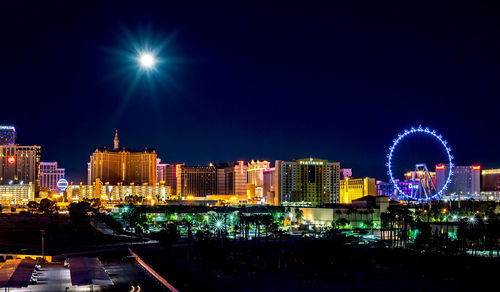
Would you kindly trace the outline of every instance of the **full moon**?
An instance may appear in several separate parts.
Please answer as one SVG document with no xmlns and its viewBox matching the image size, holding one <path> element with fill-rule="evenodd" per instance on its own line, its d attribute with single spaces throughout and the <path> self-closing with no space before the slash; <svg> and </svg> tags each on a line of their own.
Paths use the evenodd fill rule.
<svg viewBox="0 0 500 292">
<path fill-rule="evenodd" d="M 155 62 L 154 56 L 152 54 L 148 53 L 142 53 L 139 58 L 140 65 L 144 68 L 149 69 L 150 69 L 154 66 Z"/>
</svg>

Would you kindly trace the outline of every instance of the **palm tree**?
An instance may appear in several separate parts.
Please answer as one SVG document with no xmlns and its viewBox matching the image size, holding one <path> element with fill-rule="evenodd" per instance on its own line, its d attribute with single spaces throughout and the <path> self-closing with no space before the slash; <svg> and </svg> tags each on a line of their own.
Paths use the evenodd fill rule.
<svg viewBox="0 0 500 292">
<path fill-rule="evenodd" d="M 266 240 L 267 242 L 268 232 L 269 227 L 273 222 L 273 216 L 269 214 L 264 214 L 266 215 L 262 215 L 262 222 L 265 227 L 265 234 Z"/>
<path fill-rule="evenodd" d="M 299 223 L 299 225 L 304 217 L 303 210 L 299 209 L 301 208 L 296 208 L 295 211 L 295 215 L 297 223 Z"/>
</svg>

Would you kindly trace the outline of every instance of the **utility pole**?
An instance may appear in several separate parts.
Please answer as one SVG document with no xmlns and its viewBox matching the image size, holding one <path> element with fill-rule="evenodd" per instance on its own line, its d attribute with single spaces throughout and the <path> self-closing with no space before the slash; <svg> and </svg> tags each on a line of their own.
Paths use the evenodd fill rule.
<svg viewBox="0 0 500 292">
<path fill-rule="evenodd" d="M 42 258 L 45 263 L 44 245 L 44 238 L 46 230 L 39 230 L 41 231 L 42 239 Z"/>
</svg>

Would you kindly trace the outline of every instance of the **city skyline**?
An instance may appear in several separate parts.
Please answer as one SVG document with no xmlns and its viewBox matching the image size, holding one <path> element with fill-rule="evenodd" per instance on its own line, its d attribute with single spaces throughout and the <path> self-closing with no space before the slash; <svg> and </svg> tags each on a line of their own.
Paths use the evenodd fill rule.
<svg viewBox="0 0 500 292">
<path fill-rule="evenodd" d="M 435 1 L 431 3 L 364 1 L 122 1 L 3 2 L 0 11 L 1 56 L 0 79 L 2 102 L 0 120 L 0 289 L 7 291 L 239 291 L 491 291 L 500 263 L 500 137 L 496 132 L 500 91 L 500 11 L 495 2 Z"/>
<path fill-rule="evenodd" d="M 487 168 L 499 167 L 500 159 L 495 153 L 499 138 L 491 133 L 499 89 L 494 76 L 498 76 L 497 41 L 494 28 L 498 21 L 488 7 L 469 7 L 457 4 L 451 11 L 446 4 L 437 4 L 434 11 L 423 21 L 418 6 L 411 10 L 368 4 L 361 9 L 351 4 L 325 4 L 307 7 L 270 4 L 267 9 L 241 4 L 190 7 L 180 3 L 151 3 L 147 5 L 95 5 L 90 2 L 74 10 L 69 3 L 53 9 L 43 6 L 26 11 L 14 4 L 9 4 L 13 12 L 2 19 L 3 34 L 10 45 L 0 48 L 2 55 L 9 56 L 0 70 L 6 98 L 26 100 L 22 116 L 11 110 L 4 113 L 1 122 L 16 125 L 21 145 L 42 145 L 43 161 L 57 161 L 65 167 L 68 175 L 84 181 L 87 160 L 94 148 L 107 145 L 114 129 L 119 129 L 125 146 L 132 148 L 154 147 L 164 162 L 206 164 L 210 162 L 261 159 L 267 160 L 320 157 L 340 162 L 360 175 L 385 179 L 385 155 L 394 136 L 403 129 L 420 124 L 436 129 L 447 137 L 453 148 L 458 165 L 480 164 Z M 167 71 L 168 86 L 149 87 L 149 80 L 139 80 L 135 92 L 125 92 L 132 73 L 122 75 L 127 69 L 116 52 L 131 51 L 129 39 L 156 44 L 169 41 L 161 57 L 175 61 Z M 457 25 L 469 27 L 459 33 L 454 30 Z M 252 26 L 246 25 L 255 18 L 260 20 Z M 90 23 L 81 20 L 90 16 L 94 20 Z M 219 15 L 221 19 L 214 21 L 210 15 Z"/>
</svg>

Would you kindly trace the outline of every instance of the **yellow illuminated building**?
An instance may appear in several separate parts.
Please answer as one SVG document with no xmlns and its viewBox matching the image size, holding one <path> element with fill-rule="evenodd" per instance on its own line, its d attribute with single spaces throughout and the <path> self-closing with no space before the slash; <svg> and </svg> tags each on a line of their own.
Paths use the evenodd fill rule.
<svg viewBox="0 0 500 292">
<path fill-rule="evenodd" d="M 152 186 L 156 185 L 157 171 L 157 155 L 155 150 L 147 149 L 140 151 L 135 151 L 128 149 L 118 149 L 118 137 L 116 133 L 113 149 L 104 148 L 96 149 L 90 158 L 89 172 L 90 178 L 90 183 L 94 183 L 98 179 L 103 182 L 112 185 L 117 185 L 121 184 L 126 185 L 142 185 L 146 184 Z"/>
<path fill-rule="evenodd" d="M 340 164 L 337 162 L 330 162 L 320 159 L 307 158 L 309 159 L 296 159 L 296 189 L 292 194 L 292 202 L 310 202 L 313 206 L 338 202 L 339 188 Z"/>
<path fill-rule="evenodd" d="M 0 204 L 7 204 L 5 205 L 11 204 L 15 205 L 20 204 L 26 204 L 30 201 L 33 201 L 35 196 L 34 186 L 31 184 L 25 184 L 21 185 L 0 185 Z"/>
<path fill-rule="evenodd" d="M 145 204 L 147 200 L 164 201 L 168 200 L 171 194 L 171 190 L 170 186 L 165 186 L 131 185 L 127 186 L 123 185 L 102 185 L 98 180 L 96 185 L 71 185 L 66 191 L 71 201 L 80 201 L 84 199 L 91 199 L 98 198 L 108 203 L 117 204 L 125 202 L 125 198 L 128 196 L 139 196 Z"/>
<path fill-rule="evenodd" d="M 500 174 L 500 169 L 485 169 L 487 170 L 482 170 L 482 175 L 496 174 Z"/>
<path fill-rule="evenodd" d="M 376 182 L 374 178 L 349 178 L 340 181 L 340 203 L 345 204 L 351 204 L 353 200 L 361 198 L 368 195 L 372 196 L 376 196 Z"/>
</svg>

